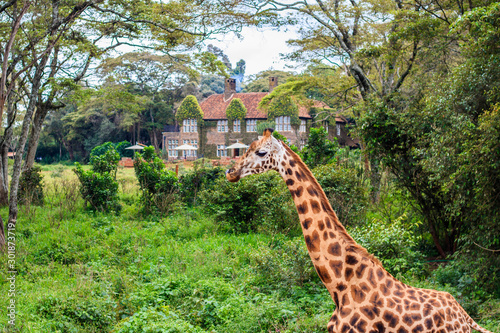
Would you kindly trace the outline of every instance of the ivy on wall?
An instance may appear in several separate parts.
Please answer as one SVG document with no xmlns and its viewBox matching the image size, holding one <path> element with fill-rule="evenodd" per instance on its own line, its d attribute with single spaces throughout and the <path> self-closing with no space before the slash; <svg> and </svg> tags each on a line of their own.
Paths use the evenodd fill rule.
<svg viewBox="0 0 500 333">
<path fill-rule="evenodd" d="M 181 122 L 186 119 L 197 119 L 199 124 L 202 122 L 204 114 L 195 96 L 191 95 L 187 95 L 184 99 L 179 107 L 175 116 L 177 121 Z"/>
<path fill-rule="evenodd" d="M 292 97 L 284 95 L 278 96 L 272 99 L 273 100 L 269 103 L 268 112 L 268 119 L 273 120 L 277 117 L 282 116 L 290 116 L 291 118 L 290 120 L 292 125 L 298 126 L 300 125 L 299 112 L 299 107 L 294 101 Z"/>
<path fill-rule="evenodd" d="M 237 98 L 233 98 L 226 109 L 226 115 L 228 119 L 228 120 L 232 121 L 237 119 L 244 120 L 245 117 L 247 113 L 247 110 L 243 103 L 241 99 Z"/>
</svg>

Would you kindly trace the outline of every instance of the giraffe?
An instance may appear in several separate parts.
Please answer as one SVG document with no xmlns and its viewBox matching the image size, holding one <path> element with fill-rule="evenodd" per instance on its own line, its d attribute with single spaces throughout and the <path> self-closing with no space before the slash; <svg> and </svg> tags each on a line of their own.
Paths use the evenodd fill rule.
<svg viewBox="0 0 500 333">
<path fill-rule="evenodd" d="M 226 171 L 227 181 L 235 182 L 248 175 L 274 170 L 281 175 L 288 187 L 296 206 L 308 251 L 317 273 L 336 304 L 336 308 L 327 326 L 328 332 L 358 333 L 421 333 L 425 332 L 444 333 L 469 333 L 472 329 L 485 333 L 491 333 L 478 325 L 449 293 L 412 287 L 404 284 L 393 277 L 385 270 L 380 262 L 364 248 L 355 242 L 338 219 L 321 187 L 311 172 L 296 153 L 291 150 L 287 145 L 273 137 L 271 129 L 266 129 L 262 137 L 252 143 L 248 150 L 232 168 Z"/>
</svg>

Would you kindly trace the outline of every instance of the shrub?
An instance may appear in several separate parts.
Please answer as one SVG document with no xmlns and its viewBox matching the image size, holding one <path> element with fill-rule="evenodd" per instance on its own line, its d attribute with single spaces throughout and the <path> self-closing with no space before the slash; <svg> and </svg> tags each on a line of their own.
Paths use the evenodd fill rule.
<svg viewBox="0 0 500 333">
<path fill-rule="evenodd" d="M 120 156 L 114 147 L 111 148 L 100 155 L 92 155 L 90 159 L 90 163 L 93 167 L 93 171 L 101 174 L 105 173 L 109 173 L 111 175 L 116 179 L 116 174 L 117 168 L 120 158 Z"/>
<path fill-rule="evenodd" d="M 83 170 L 82 166 L 77 161 L 75 164 L 76 168 L 74 170 L 81 184 L 80 191 L 85 202 L 85 208 L 89 203 L 93 210 L 102 211 L 114 211 L 118 212 L 122 209 L 118 201 L 118 183 L 116 180 L 116 175 L 119 159 L 119 155 L 113 145 L 106 145 L 106 150 L 100 155 L 95 154 L 91 156 L 90 162 L 92 166 L 92 170 Z"/>
<path fill-rule="evenodd" d="M 333 164 L 329 164 L 320 166 L 312 170 L 314 175 L 323 189 L 329 201 L 340 220 L 345 225 L 355 224 L 363 220 L 369 203 L 368 198 L 368 190 L 364 185 L 362 179 L 359 178 L 356 170 L 349 168 L 345 168 L 339 165 Z"/>
<path fill-rule="evenodd" d="M 156 212 L 163 214 L 169 213 L 174 207 L 174 205 L 177 201 L 177 196 L 179 187 L 179 183 L 175 173 L 166 169 L 164 163 L 155 153 L 154 147 L 150 146 L 143 149 L 143 154 L 136 153 L 134 160 L 134 170 L 140 186 L 141 192 L 141 199 L 144 213 L 149 214 Z"/>
<path fill-rule="evenodd" d="M 324 165 L 332 162 L 333 161 L 339 146 L 336 141 L 333 142 L 327 139 L 328 135 L 326 131 L 323 127 L 318 128 L 311 128 L 310 131 L 307 145 L 302 149 L 300 153 L 301 157 L 306 164 L 311 168 L 313 168 L 320 165 Z"/>
<path fill-rule="evenodd" d="M 138 332 L 151 333 L 201 333 L 206 332 L 202 329 L 194 326 L 180 318 L 178 314 L 167 306 L 160 306 L 162 307 L 150 308 L 144 308 L 137 312 L 132 316 L 120 321 L 113 331 L 117 333 L 134 333 Z"/>
<path fill-rule="evenodd" d="M 119 143 L 106 142 L 93 148 L 90 154 L 90 157 L 99 156 L 103 155 L 109 150 L 116 150 L 121 158 L 122 157 L 131 157 L 133 156 L 133 152 L 134 151 L 125 149 L 126 148 L 132 145 L 131 144 L 131 143 L 127 141 L 117 142 Z"/>
<path fill-rule="evenodd" d="M 80 192 L 85 202 L 85 208 L 90 204 L 91 208 L 97 211 L 119 211 L 121 207 L 118 202 L 118 183 L 115 179 L 109 172 L 99 173 L 92 170 L 83 170 L 82 166 L 77 161 L 75 164 L 76 168 L 74 170 L 80 182 Z"/>
<path fill-rule="evenodd" d="M 106 142 L 102 144 L 97 146 L 96 146 L 91 150 L 90 157 L 91 158 L 95 156 L 100 156 L 104 154 L 109 150 L 116 150 L 115 145 L 111 142 Z"/>
<path fill-rule="evenodd" d="M 260 248 L 255 252 L 251 254 L 254 269 L 256 273 L 254 283 L 265 290 L 270 288 L 275 289 L 279 289 L 283 293 L 292 293 L 294 287 L 297 286 L 301 287 L 307 282 L 321 283 L 317 274 L 313 266 L 304 241 L 302 236 L 296 237 L 292 239 L 286 239 L 278 234 L 270 246 Z"/>
<path fill-rule="evenodd" d="M 19 202 L 22 204 L 33 204 L 38 206 L 42 206 L 44 202 L 43 182 L 43 177 L 41 174 L 42 168 L 39 166 L 34 165 L 31 169 L 24 170 L 20 178 L 19 185 Z"/>
<path fill-rule="evenodd" d="M 194 165 L 194 169 L 186 174 L 180 177 L 179 181 L 180 183 L 180 194 L 184 202 L 190 205 L 196 204 L 197 197 L 200 191 L 214 189 L 217 183 L 217 179 L 221 178 L 225 178 L 225 170 L 220 167 L 213 167 L 196 161 Z"/>
<path fill-rule="evenodd" d="M 415 249 L 421 240 L 412 232 L 416 227 L 408 224 L 405 214 L 392 222 L 387 222 L 375 219 L 363 225 L 350 230 L 352 237 L 369 251 L 378 257 L 388 271 L 395 276 L 399 274 L 422 276 L 424 271 L 423 266 L 423 255 Z"/>
<path fill-rule="evenodd" d="M 223 230 L 238 233 L 246 233 L 254 231 L 259 231 L 271 233 L 276 232 L 297 232 L 300 228 L 294 204 L 285 183 L 277 173 L 273 172 L 245 178 L 236 183 L 230 183 L 224 178 L 219 178 L 212 190 L 206 190 L 200 193 L 200 202 L 207 212 L 215 216 Z"/>
</svg>

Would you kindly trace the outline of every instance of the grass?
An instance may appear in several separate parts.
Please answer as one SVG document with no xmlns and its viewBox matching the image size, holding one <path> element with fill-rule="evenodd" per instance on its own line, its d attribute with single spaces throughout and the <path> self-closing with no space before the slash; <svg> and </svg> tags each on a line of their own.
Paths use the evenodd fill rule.
<svg viewBox="0 0 500 333">
<path fill-rule="evenodd" d="M 117 175 L 120 186 L 120 197 L 123 209 L 119 216 L 85 211 L 79 195 L 76 177 L 69 166 L 43 166 L 45 189 L 45 207 L 21 206 L 17 229 L 16 266 L 18 272 L 16 282 L 17 328 L 18 332 L 282 332 L 325 332 L 327 323 L 334 309 L 330 296 L 319 280 L 311 264 L 302 237 L 291 238 L 254 233 L 242 235 L 222 233 L 218 230 L 218 223 L 195 208 L 184 208 L 165 218 L 139 216 L 139 189 L 132 169 L 119 169 Z M 500 314 L 500 301 L 492 299 L 478 308 L 480 325 L 495 332 L 499 332 Z M 414 280 L 412 285 L 442 289 L 451 289 L 428 281 Z M 0 288 L 5 291 L 8 286 L 6 268 L 0 272 Z M 0 293 L 0 305 L 4 310 L 9 301 L 7 293 Z M 0 315 L 0 330 L 7 331 L 6 315 Z M 1 208 L 0 214 L 6 216 L 6 208 Z M 1 257 L 2 262 L 6 262 L 6 252 Z"/>
</svg>

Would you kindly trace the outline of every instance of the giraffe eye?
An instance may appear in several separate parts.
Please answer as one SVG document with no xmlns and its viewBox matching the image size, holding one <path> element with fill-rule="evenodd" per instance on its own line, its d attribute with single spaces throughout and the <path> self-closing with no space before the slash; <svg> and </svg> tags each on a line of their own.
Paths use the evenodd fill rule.
<svg viewBox="0 0 500 333">
<path fill-rule="evenodd" d="M 265 156 L 267 153 L 266 151 L 257 151 L 256 154 L 257 155 L 261 157 Z"/>
</svg>

